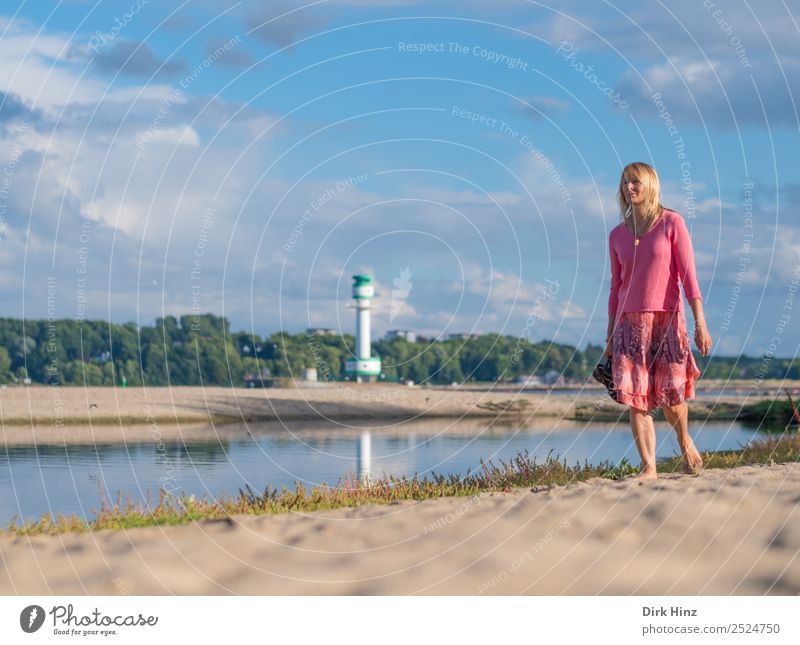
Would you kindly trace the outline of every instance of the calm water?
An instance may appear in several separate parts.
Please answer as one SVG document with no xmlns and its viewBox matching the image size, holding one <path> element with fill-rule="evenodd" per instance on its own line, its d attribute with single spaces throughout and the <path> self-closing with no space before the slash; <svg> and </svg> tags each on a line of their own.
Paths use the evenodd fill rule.
<svg viewBox="0 0 800 645">
<path fill-rule="evenodd" d="M 356 476 L 391 474 L 461 474 L 480 468 L 479 459 L 507 460 L 524 450 L 541 462 L 551 452 L 572 465 L 586 461 L 594 464 L 607 460 L 618 463 L 623 457 L 638 465 L 638 458 L 627 423 L 595 423 L 539 420 L 536 427 L 490 427 L 476 420 L 413 422 L 369 429 L 301 424 L 288 428 L 267 424 L 200 429 L 162 444 L 140 437 L 140 442 L 57 445 L 7 445 L 0 448 L 0 523 L 5 524 L 14 517 L 33 518 L 49 512 L 92 517 L 100 505 L 101 493 L 113 501 L 119 491 L 137 501 L 145 501 L 148 490 L 157 500 L 159 487 L 199 497 L 235 494 L 247 485 L 262 492 L 267 484 L 292 488 L 296 479 L 308 486 L 322 483 L 335 484 L 348 472 Z M 717 422 L 690 429 L 700 450 L 737 449 L 755 436 L 753 431 L 734 422 Z M 673 432 L 664 421 L 657 422 L 658 458 L 679 454 Z"/>
</svg>

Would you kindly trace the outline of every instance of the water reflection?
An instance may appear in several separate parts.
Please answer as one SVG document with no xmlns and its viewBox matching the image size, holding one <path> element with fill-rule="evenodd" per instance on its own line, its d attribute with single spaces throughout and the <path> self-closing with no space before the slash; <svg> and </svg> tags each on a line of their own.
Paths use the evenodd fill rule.
<svg viewBox="0 0 800 645">
<path fill-rule="evenodd" d="M 541 462 L 551 453 L 572 465 L 625 459 L 638 464 L 638 458 L 627 423 L 589 423 L 548 418 L 535 420 L 521 428 L 514 424 L 491 424 L 479 419 L 458 421 L 437 419 L 400 424 L 394 422 L 359 428 L 325 423 L 266 423 L 209 427 L 160 428 L 160 441 L 155 441 L 147 428 L 65 428 L 62 433 L 37 434 L 38 444 L 30 444 L 29 429 L 5 429 L 5 446 L 0 446 L 0 522 L 7 523 L 15 514 L 29 519 L 47 513 L 75 513 L 90 518 L 100 504 L 101 494 L 114 501 L 119 491 L 134 501 L 157 500 L 161 487 L 179 495 L 209 496 L 234 495 L 247 486 L 257 491 L 302 482 L 307 488 L 322 484 L 336 485 L 346 477 L 375 480 L 386 474 L 398 475 L 463 474 L 480 469 L 480 460 L 507 461 L 523 450 Z M 690 428 L 700 450 L 736 450 L 753 438 L 753 432 L 736 423 L 720 422 Z M 657 422 L 658 458 L 679 454 L 673 431 L 664 422 Z"/>
<path fill-rule="evenodd" d="M 370 471 L 371 467 L 371 434 L 369 430 L 363 430 L 360 435 L 357 444 L 356 456 L 357 466 L 357 476 L 360 481 L 368 481 L 371 475 Z"/>
</svg>

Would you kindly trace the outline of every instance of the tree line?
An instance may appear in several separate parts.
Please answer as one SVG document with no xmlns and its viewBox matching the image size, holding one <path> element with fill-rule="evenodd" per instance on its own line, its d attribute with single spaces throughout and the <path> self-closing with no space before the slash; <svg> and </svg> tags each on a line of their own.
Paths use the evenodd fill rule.
<svg viewBox="0 0 800 645">
<path fill-rule="evenodd" d="M 29 383 L 75 385 L 228 385 L 241 386 L 268 378 L 300 378 L 304 368 L 316 368 L 321 380 L 346 380 L 344 365 L 355 347 L 355 338 L 348 334 L 340 335 L 276 332 L 264 338 L 246 331 L 231 332 L 227 318 L 209 314 L 158 318 L 153 326 L 139 326 L 134 323 L 118 324 L 100 321 L 0 319 L 0 383 Z M 510 381 L 520 376 L 543 375 L 555 369 L 568 382 L 585 382 L 602 355 L 603 346 L 588 344 L 584 350 L 546 340 L 534 342 L 512 336 L 489 334 L 469 340 L 443 340 L 422 337 L 413 343 L 400 338 L 373 342 L 373 354 L 382 357 L 383 380 L 441 384 L 477 382 Z M 727 357 L 694 357 L 707 378 L 737 379 L 800 378 L 800 361 L 776 358 Z"/>
</svg>

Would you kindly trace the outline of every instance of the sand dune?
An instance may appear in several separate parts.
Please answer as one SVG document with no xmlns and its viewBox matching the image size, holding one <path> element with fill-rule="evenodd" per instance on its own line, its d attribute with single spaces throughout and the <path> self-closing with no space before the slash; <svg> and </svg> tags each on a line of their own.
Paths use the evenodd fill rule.
<svg viewBox="0 0 800 645">
<path fill-rule="evenodd" d="M 671 475 L 649 482 L 596 480 L 535 492 L 524 489 L 465 498 L 449 498 L 314 513 L 235 518 L 183 526 L 48 537 L 0 537 L 0 591 L 4 594 L 531 594 L 798 594 L 800 585 L 800 463 L 708 471 L 701 476 Z"/>
</svg>

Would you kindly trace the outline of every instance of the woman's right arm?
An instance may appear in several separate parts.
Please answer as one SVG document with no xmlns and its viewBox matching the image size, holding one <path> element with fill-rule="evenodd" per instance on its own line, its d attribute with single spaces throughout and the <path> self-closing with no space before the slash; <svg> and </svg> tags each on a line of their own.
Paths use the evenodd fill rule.
<svg viewBox="0 0 800 645">
<path fill-rule="evenodd" d="M 613 332 L 615 320 L 615 316 L 609 315 L 605 350 L 603 356 L 611 359 L 613 352 Z"/>
<path fill-rule="evenodd" d="M 614 250 L 609 236 L 609 252 L 611 267 L 611 283 L 608 304 L 608 316 L 609 314 L 606 343 L 606 348 L 604 352 L 604 357 L 611 357 L 613 349 L 613 332 L 618 303 L 618 294 L 621 283 L 621 266 L 617 255 Z"/>
</svg>

